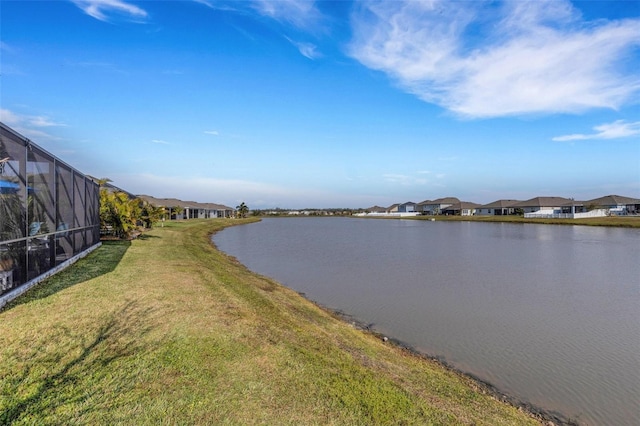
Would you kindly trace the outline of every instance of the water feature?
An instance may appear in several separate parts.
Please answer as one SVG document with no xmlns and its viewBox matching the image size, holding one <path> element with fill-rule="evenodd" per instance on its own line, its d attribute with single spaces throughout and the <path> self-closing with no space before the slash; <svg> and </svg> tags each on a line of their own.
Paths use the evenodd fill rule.
<svg viewBox="0 0 640 426">
<path fill-rule="evenodd" d="M 375 329 L 404 342 L 429 355 L 444 357 L 448 363 L 498 387 L 501 391 L 546 410 L 558 412 L 585 425 L 636 425 L 640 415 L 640 229 L 521 224 L 337 218 L 264 219 L 258 223 L 226 229 L 214 236 L 215 245 L 235 257 L 252 270 L 271 277 L 327 307 L 349 313 L 363 322 L 373 323 Z"/>
</svg>

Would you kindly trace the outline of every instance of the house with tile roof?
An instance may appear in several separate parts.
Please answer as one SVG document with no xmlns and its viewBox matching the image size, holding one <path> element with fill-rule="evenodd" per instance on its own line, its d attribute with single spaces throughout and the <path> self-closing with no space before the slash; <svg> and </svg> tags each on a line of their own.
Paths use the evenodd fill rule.
<svg viewBox="0 0 640 426">
<path fill-rule="evenodd" d="M 586 201 L 584 203 L 586 209 L 591 210 L 595 208 L 603 208 L 608 210 L 610 214 L 624 215 L 629 214 L 640 214 L 640 199 L 616 195 L 608 195 L 602 197 Z"/>
<path fill-rule="evenodd" d="M 200 203 L 192 201 L 185 201 L 173 198 L 157 198 L 146 195 L 138 195 L 139 198 L 157 207 L 164 207 L 168 212 L 170 219 L 175 220 L 209 218 L 234 217 L 235 208 L 213 203 Z"/>
<path fill-rule="evenodd" d="M 426 200 L 421 202 L 416 205 L 416 210 L 422 214 L 427 215 L 432 215 L 441 214 L 443 209 L 460 202 L 459 198 L 453 197 L 445 197 L 434 200 Z"/>
<path fill-rule="evenodd" d="M 476 215 L 496 215 L 500 216 L 505 215 L 512 215 L 516 213 L 516 208 L 512 206 L 522 201 L 518 200 L 502 199 L 483 205 L 479 206 L 476 210 Z"/>
<path fill-rule="evenodd" d="M 584 211 L 584 203 L 570 199 L 559 197 L 537 197 L 529 200 L 514 204 L 515 208 L 523 209 L 525 218 L 545 218 L 576 219 L 594 217 L 601 217 L 609 215 L 608 209 L 596 209 L 589 211 Z"/>
<path fill-rule="evenodd" d="M 453 204 L 447 207 L 442 210 L 442 214 L 447 215 L 472 216 L 476 214 L 476 211 L 480 204 L 469 202 L 461 201 L 461 202 Z"/>
<path fill-rule="evenodd" d="M 366 213 L 376 213 L 381 214 L 379 213 L 384 213 L 388 210 L 386 208 L 379 206 L 375 205 L 368 208 L 364 209 Z"/>
<path fill-rule="evenodd" d="M 572 202 L 572 199 L 561 197 L 543 196 L 545 197 L 537 197 L 516 203 L 511 207 L 521 209 L 525 214 L 529 213 L 552 214 L 562 212 L 562 206 Z"/>
</svg>

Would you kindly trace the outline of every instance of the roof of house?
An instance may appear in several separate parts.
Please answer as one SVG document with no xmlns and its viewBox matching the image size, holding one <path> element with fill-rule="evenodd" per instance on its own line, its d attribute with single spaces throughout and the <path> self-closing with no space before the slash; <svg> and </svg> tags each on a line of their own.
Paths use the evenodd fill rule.
<svg viewBox="0 0 640 426">
<path fill-rule="evenodd" d="M 566 204 L 571 202 L 572 200 L 562 197 L 536 197 L 529 200 L 518 202 L 510 207 L 558 207 Z"/>
<path fill-rule="evenodd" d="M 213 210 L 231 210 L 231 211 L 235 210 L 234 208 L 227 206 L 219 204 L 213 203 L 202 203 L 203 208 Z"/>
<path fill-rule="evenodd" d="M 426 200 L 417 204 L 421 205 L 434 205 L 449 204 L 453 204 L 461 202 L 458 198 L 454 197 L 445 197 L 443 198 L 439 198 L 435 200 Z"/>
<path fill-rule="evenodd" d="M 184 207 L 187 205 L 184 201 L 172 198 L 157 198 L 152 196 L 146 195 L 138 195 L 138 199 L 139 198 L 145 201 L 158 207 Z"/>
<path fill-rule="evenodd" d="M 446 208 L 442 210 L 444 211 L 456 211 L 464 209 L 475 209 L 481 206 L 480 204 L 472 202 L 463 201 L 458 203 L 453 204 Z"/>
<path fill-rule="evenodd" d="M 367 208 L 364 210 L 371 212 L 384 212 L 387 210 L 386 208 L 375 205 L 374 206 Z"/>
<path fill-rule="evenodd" d="M 585 205 L 593 205 L 606 206 L 636 204 L 640 204 L 640 199 L 616 195 L 609 195 L 591 200 L 585 201 Z"/>
<path fill-rule="evenodd" d="M 152 204 L 158 207 L 168 207 L 197 208 L 215 210 L 234 210 L 233 208 L 226 206 L 218 204 L 212 203 L 201 203 L 193 201 L 186 201 L 173 198 L 157 198 L 152 196 L 144 195 L 138 195 L 138 199 L 139 198 Z"/>
<path fill-rule="evenodd" d="M 483 208 L 508 208 L 522 201 L 518 200 L 500 199 L 502 200 L 497 200 L 488 204 L 486 204 L 479 207 Z"/>
</svg>

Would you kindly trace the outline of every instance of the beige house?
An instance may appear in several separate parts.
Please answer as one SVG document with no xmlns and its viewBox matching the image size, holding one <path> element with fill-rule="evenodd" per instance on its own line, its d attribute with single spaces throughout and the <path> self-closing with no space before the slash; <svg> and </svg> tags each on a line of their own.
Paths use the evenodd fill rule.
<svg viewBox="0 0 640 426">
<path fill-rule="evenodd" d="M 571 203 L 571 199 L 560 197 L 536 197 L 529 200 L 519 202 L 512 205 L 513 208 L 521 209 L 525 214 L 530 213 L 546 213 L 550 214 L 562 212 L 562 207 Z"/>
<path fill-rule="evenodd" d="M 609 195 L 587 201 L 583 202 L 586 209 L 601 208 L 607 209 L 610 214 L 622 215 L 631 214 L 636 214 L 640 213 L 640 199 L 616 195 Z"/>
<path fill-rule="evenodd" d="M 164 207 L 167 211 L 170 219 L 174 220 L 193 219 L 204 218 L 202 219 L 215 218 L 224 218 L 233 217 L 235 213 L 235 209 L 223 205 L 211 203 L 200 203 L 192 201 L 185 201 L 173 198 L 157 198 L 146 195 L 140 195 L 137 197 L 157 207 Z"/>
<path fill-rule="evenodd" d="M 479 206 L 476 210 L 476 215 L 510 215 L 515 214 L 515 210 L 514 205 L 521 202 L 520 200 L 500 199 L 502 200 L 497 200 L 491 203 Z"/>
</svg>

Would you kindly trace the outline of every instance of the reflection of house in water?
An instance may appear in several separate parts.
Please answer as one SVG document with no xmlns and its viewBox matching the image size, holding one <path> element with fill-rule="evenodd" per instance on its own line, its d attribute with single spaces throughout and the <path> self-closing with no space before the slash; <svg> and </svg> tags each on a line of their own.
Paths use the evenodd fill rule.
<svg viewBox="0 0 640 426">
<path fill-rule="evenodd" d="M 99 245 L 99 186 L 89 178 L 42 149 L 4 124 L 0 124 L 0 307 L 38 282 L 45 276 L 62 268 Z"/>
</svg>

